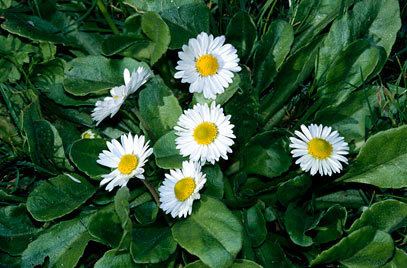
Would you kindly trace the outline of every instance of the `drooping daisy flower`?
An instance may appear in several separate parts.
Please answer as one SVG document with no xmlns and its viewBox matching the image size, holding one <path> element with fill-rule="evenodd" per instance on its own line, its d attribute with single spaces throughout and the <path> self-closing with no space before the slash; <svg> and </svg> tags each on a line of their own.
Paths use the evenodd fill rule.
<svg viewBox="0 0 407 268">
<path fill-rule="evenodd" d="M 174 128 L 178 137 L 176 139 L 176 148 L 180 150 L 181 155 L 185 156 L 189 156 L 190 160 L 195 161 L 200 161 L 203 165 L 207 161 L 213 164 L 221 158 L 228 159 L 227 154 L 232 152 L 231 147 L 234 143 L 233 139 L 236 138 L 233 132 L 234 125 L 230 124 L 230 115 L 225 116 L 221 107 L 213 102 L 210 107 L 206 104 L 197 104 L 191 109 L 186 110 L 179 118 L 177 124 Z"/>
<path fill-rule="evenodd" d="M 122 85 L 124 86 L 116 87 L 112 88 L 110 91 L 111 96 L 105 97 L 103 101 L 97 101 L 94 109 L 91 115 L 92 119 L 97 122 L 96 125 L 98 125 L 106 118 L 110 116 L 111 118 L 117 113 L 127 97 L 128 93 L 126 86 Z"/>
<path fill-rule="evenodd" d="M 96 134 L 90 129 L 87 130 L 81 134 L 81 138 L 84 139 L 92 139 L 96 138 Z"/>
<path fill-rule="evenodd" d="M 102 101 L 97 101 L 94 109 L 91 115 L 93 120 L 97 122 L 96 125 L 98 125 L 106 118 L 110 116 L 111 118 L 117 113 L 124 102 L 129 95 L 135 92 L 145 83 L 146 83 L 151 75 L 151 72 L 146 69 L 142 67 L 140 67 L 131 74 L 127 68 L 125 69 L 123 74 L 125 85 L 120 86 L 112 88 L 110 91 L 111 96 L 107 97 Z"/>
<path fill-rule="evenodd" d="M 149 147 L 149 141 L 145 142 L 145 137 L 136 135 L 134 136 L 130 133 L 127 135 L 122 135 L 120 144 L 117 140 L 113 139 L 111 142 L 107 142 L 107 146 L 109 150 L 104 150 L 99 155 L 98 163 L 104 166 L 114 169 L 111 173 L 102 175 L 103 179 L 100 183 L 101 186 L 108 183 L 106 190 L 110 191 L 117 186 L 126 186 L 130 178 L 136 177 L 140 179 L 144 179 L 144 171 L 143 167 L 146 162 L 148 157 L 153 153 L 153 149 Z"/>
<path fill-rule="evenodd" d="M 190 39 L 187 45 L 183 45 L 182 50 L 178 54 L 180 59 L 176 68 L 175 78 L 180 79 L 182 83 L 190 83 L 189 91 L 192 93 L 197 92 L 203 92 L 205 98 L 215 99 L 217 94 L 222 94 L 232 81 L 235 72 L 238 72 L 242 69 L 238 66 L 239 60 L 236 49 L 231 44 L 224 44 L 225 40 L 225 36 L 215 37 L 203 32 L 195 38 Z"/>
<path fill-rule="evenodd" d="M 170 170 L 170 174 L 165 174 L 166 178 L 163 183 L 158 189 L 161 203 L 160 207 L 168 214 L 170 213 L 172 217 L 186 217 L 191 214 L 194 200 L 200 199 L 199 191 L 202 189 L 206 181 L 206 175 L 202 173 L 200 164 L 192 161 L 184 161 L 182 165 L 182 169 Z"/>
<path fill-rule="evenodd" d="M 310 171 L 311 175 L 315 175 L 318 171 L 320 175 L 332 175 L 332 173 L 340 173 L 343 167 L 341 162 L 347 164 L 348 162 L 345 156 L 349 153 L 349 148 L 343 137 L 341 137 L 337 131 L 332 131 L 332 128 L 321 125 L 312 124 L 308 127 L 301 125 L 302 132 L 298 131 L 294 131 L 297 137 L 290 137 L 291 142 L 290 147 L 294 149 L 291 152 L 294 158 L 300 157 L 295 162 L 300 165 L 301 169 L 307 172 Z"/>
<path fill-rule="evenodd" d="M 147 82 L 151 75 L 150 71 L 143 67 L 138 67 L 137 71 L 133 71 L 130 75 L 130 71 L 126 68 L 123 75 L 124 77 L 125 86 L 127 87 L 129 95 L 134 93 L 136 91 L 144 84 Z"/>
</svg>

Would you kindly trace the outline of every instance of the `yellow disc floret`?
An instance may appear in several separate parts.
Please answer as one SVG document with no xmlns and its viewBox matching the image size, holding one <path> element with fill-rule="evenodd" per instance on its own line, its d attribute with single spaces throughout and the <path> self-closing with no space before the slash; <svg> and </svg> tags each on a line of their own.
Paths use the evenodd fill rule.
<svg viewBox="0 0 407 268">
<path fill-rule="evenodd" d="M 315 158 L 318 159 L 322 160 L 327 158 L 331 156 L 333 151 L 333 148 L 331 144 L 327 141 L 323 139 L 319 138 L 312 138 L 308 143 L 308 153 Z"/>
<path fill-rule="evenodd" d="M 193 135 L 194 139 L 198 144 L 203 145 L 207 145 L 212 143 L 216 138 L 218 133 L 218 129 L 216 125 L 214 123 L 210 122 L 204 122 L 200 124 L 194 129 Z"/>
<path fill-rule="evenodd" d="M 190 197 L 194 191 L 196 186 L 194 179 L 190 177 L 186 177 L 180 180 L 175 184 L 174 191 L 176 198 L 180 201 L 184 201 Z"/>
<path fill-rule="evenodd" d="M 127 175 L 131 173 L 136 168 L 138 164 L 138 160 L 136 156 L 132 154 L 127 154 L 122 156 L 118 165 L 118 170 L 123 174 Z"/>
<path fill-rule="evenodd" d="M 196 68 L 200 75 L 206 77 L 206 76 L 210 76 L 216 74 L 219 68 L 219 64 L 217 58 L 212 55 L 208 54 L 202 55 L 204 56 L 199 57 L 195 63 Z"/>
</svg>

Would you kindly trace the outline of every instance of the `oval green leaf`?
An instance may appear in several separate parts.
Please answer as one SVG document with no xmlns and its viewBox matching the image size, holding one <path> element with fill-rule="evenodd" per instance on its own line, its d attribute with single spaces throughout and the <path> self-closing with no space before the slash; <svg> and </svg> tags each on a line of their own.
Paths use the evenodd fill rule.
<svg viewBox="0 0 407 268">
<path fill-rule="evenodd" d="M 194 207 L 194 211 L 191 216 L 182 221 L 178 221 L 172 228 L 172 233 L 174 238 L 178 243 L 182 247 L 192 254 L 197 256 L 207 265 L 211 267 L 220 267 L 218 268 L 228 267 L 232 264 L 235 257 L 242 247 L 242 228 L 241 224 L 238 220 L 226 207 L 222 202 L 212 198 L 204 196 L 198 204 Z"/>
<path fill-rule="evenodd" d="M 27 208 L 33 217 L 35 219 L 39 221 L 49 221 L 63 216 L 75 210 L 93 195 L 96 191 L 94 187 L 82 177 L 75 175 L 65 174 L 67 175 L 60 175 L 51 179 L 42 182 L 29 194 L 27 201 Z"/>
</svg>

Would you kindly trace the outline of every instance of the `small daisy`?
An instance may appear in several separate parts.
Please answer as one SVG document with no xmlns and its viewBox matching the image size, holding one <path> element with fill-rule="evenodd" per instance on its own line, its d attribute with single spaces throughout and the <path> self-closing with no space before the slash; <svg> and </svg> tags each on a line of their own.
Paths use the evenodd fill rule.
<svg viewBox="0 0 407 268">
<path fill-rule="evenodd" d="M 233 139 L 236 138 L 233 132 L 234 125 L 230 123 L 230 115 L 225 116 L 221 107 L 213 102 L 210 107 L 206 104 L 197 104 L 191 109 L 186 110 L 179 118 L 177 124 L 174 128 L 178 137 L 176 139 L 176 148 L 179 149 L 182 156 L 189 156 L 190 160 L 197 162 L 199 160 L 203 165 L 207 161 L 213 164 L 221 157 L 224 159 L 228 159 L 227 154 L 232 152 L 231 147 L 234 143 Z"/>
<path fill-rule="evenodd" d="M 170 170 L 170 174 L 165 174 L 166 178 L 163 183 L 158 189 L 160 197 L 160 208 L 164 210 L 168 214 L 170 213 L 173 218 L 180 217 L 186 217 L 191 214 L 194 200 L 200 199 L 199 191 L 202 189 L 206 181 L 206 175 L 201 172 L 201 165 L 198 163 L 190 161 L 184 161 L 182 164 L 182 169 Z"/>
<path fill-rule="evenodd" d="M 217 94 L 222 94 L 232 81 L 235 72 L 238 72 L 242 69 L 238 66 L 239 60 L 236 49 L 231 44 L 224 44 L 225 40 L 225 36 L 215 37 L 203 32 L 195 38 L 190 39 L 187 45 L 183 45 L 182 50 L 178 54 L 180 61 L 177 62 L 175 78 L 180 79 L 182 83 L 190 83 L 189 91 L 192 93 L 197 92 L 203 92 L 205 98 L 211 99 L 215 99 Z"/>
<path fill-rule="evenodd" d="M 94 139 L 96 138 L 96 134 L 90 129 L 86 131 L 81 134 L 81 138 L 84 139 Z"/>
<path fill-rule="evenodd" d="M 117 113 L 127 97 L 128 93 L 126 86 L 122 85 L 124 86 L 115 87 L 110 90 L 111 96 L 105 97 L 103 101 L 97 101 L 94 109 L 91 115 L 92 119 L 97 122 L 96 125 L 98 125 L 106 118 L 110 116 L 111 118 Z"/>
<path fill-rule="evenodd" d="M 111 96 L 107 97 L 102 101 L 97 101 L 94 109 L 91 115 L 93 120 L 97 122 L 96 125 L 99 125 L 104 119 L 108 117 L 112 118 L 119 110 L 126 99 L 130 95 L 137 91 L 141 86 L 147 82 L 151 75 L 151 72 L 143 67 L 139 67 L 138 69 L 131 74 L 127 67 L 124 71 L 123 76 L 125 84 L 121 86 L 112 88 L 110 91 Z"/>
<path fill-rule="evenodd" d="M 153 149 L 149 147 L 149 141 L 145 142 L 145 137 L 136 135 L 134 136 L 130 133 L 127 135 L 121 135 L 121 143 L 114 139 L 110 142 L 107 142 L 107 146 L 109 150 L 103 150 L 103 152 L 99 154 L 99 158 L 96 162 L 102 165 L 114 169 L 111 173 L 102 175 L 103 179 L 99 184 L 102 185 L 109 183 L 106 188 L 106 190 L 110 191 L 117 186 L 126 186 L 130 178 L 135 177 L 140 179 L 144 179 L 144 171 L 143 167 L 146 162 L 148 157 L 153 153 Z"/>
<path fill-rule="evenodd" d="M 296 164 L 300 164 L 301 169 L 307 172 L 310 171 L 311 175 L 315 175 L 318 171 L 320 175 L 332 175 L 332 173 L 340 173 L 343 167 L 341 162 L 348 164 L 347 158 L 343 155 L 348 155 L 349 149 L 348 145 L 337 131 L 332 131 L 332 128 L 321 125 L 312 124 L 308 127 L 301 125 L 302 132 L 298 131 L 294 131 L 297 137 L 290 137 L 291 142 L 290 147 L 294 149 L 291 152 L 294 158 L 299 157 L 296 161 Z"/>
</svg>

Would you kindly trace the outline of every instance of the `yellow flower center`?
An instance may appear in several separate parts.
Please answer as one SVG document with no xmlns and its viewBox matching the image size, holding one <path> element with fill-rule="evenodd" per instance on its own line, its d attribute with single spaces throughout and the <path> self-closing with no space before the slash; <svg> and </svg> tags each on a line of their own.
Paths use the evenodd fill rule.
<svg viewBox="0 0 407 268">
<path fill-rule="evenodd" d="M 218 70 L 219 66 L 218 60 L 213 55 L 207 54 L 198 58 L 195 64 L 196 68 L 200 75 L 205 77 L 208 76 L 216 74 Z"/>
<path fill-rule="evenodd" d="M 309 154 L 313 156 L 315 158 L 322 160 L 327 158 L 331 156 L 333 149 L 332 145 L 327 141 L 323 139 L 319 138 L 312 138 L 308 143 L 308 150 Z"/>
<path fill-rule="evenodd" d="M 177 182 L 175 185 L 174 190 L 176 198 L 180 201 L 184 201 L 191 196 L 195 189 L 196 185 L 194 179 L 190 177 L 185 177 Z"/>
<path fill-rule="evenodd" d="M 194 129 L 194 131 L 193 136 L 196 142 L 201 145 L 206 145 L 210 144 L 214 141 L 217 136 L 218 132 L 218 128 L 217 127 L 214 123 L 208 122 L 204 122 L 200 124 Z"/>
<path fill-rule="evenodd" d="M 138 160 L 136 156 L 132 154 L 127 154 L 122 156 L 118 165 L 118 170 L 123 174 L 127 175 L 131 173 L 136 168 L 138 164 Z"/>
<path fill-rule="evenodd" d="M 83 140 L 84 139 L 92 139 L 93 137 L 92 133 L 86 132 L 82 135 Z"/>
</svg>

